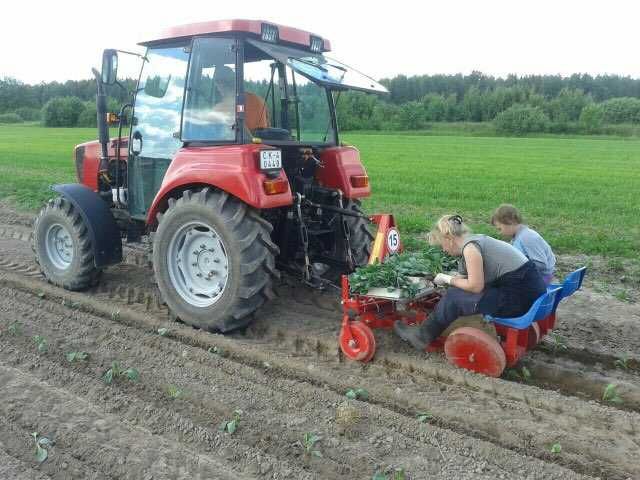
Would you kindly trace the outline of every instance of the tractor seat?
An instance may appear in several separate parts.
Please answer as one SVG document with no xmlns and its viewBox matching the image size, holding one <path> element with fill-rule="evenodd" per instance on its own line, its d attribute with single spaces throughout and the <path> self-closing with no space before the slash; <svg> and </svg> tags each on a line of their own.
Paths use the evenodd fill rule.
<svg viewBox="0 0 640 480">
<path fill-rule="evenodd" d="M 264 100 L 259 96 L 251 92 L 245 92 L 245 124 L 249 130 L 253 131 L 259 129 L 265 129 L 269 128 L 269 113 Z"/>
<path fill-rule="evenodd" d="M 549 288 L 549 289 L 535 301 L 527 313 L 519 317 L 509 318 L 502 318 L 485 315 L 484 318 L 486 321 L 517 329 L 526 329 L 534 322 L 544 319 L 552 312 L 556 305 L 556 300 L 559 296 L 562 289 L 561 287 Z"/>
</svg>

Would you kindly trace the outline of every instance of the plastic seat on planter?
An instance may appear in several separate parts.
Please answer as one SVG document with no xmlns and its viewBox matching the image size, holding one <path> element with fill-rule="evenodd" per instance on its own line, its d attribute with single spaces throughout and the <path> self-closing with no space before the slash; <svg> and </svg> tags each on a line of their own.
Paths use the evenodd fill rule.
<svg viewBox="0 0 640 480">
<path fill-rule="evenodd" d="M 528 328 L 534 322 L 545 318 L 554 310 L 556 299 L 563 288 L 559 287 L 550 288 L 534 302 L 529 311 L 520 317 L 506 318 L 495 317 L 488 315 L 484 316 L 485 320 L 507 327 L 514 328 L 519 330 Z"/>
<path fill-rule="evenodd" d="M 562 284 L 552 284 L 547 287 L 548 291 L 561 287 L 561 292 L 556 297 L 555 303 L 546 325 L 544 325 L 544 329 L 543 336 L 549 330 L 553 329 L 555 327 L 556 317 L 556 310 L 561 300 L 570 296 L 576 291 L 581 288 L 587 268 L 588 267 L 581 267 L 566 276 Z"/>
<path fill-rule="evenodd" d="M 562 291 L 560 295 L 556 298 L 556 307 L 560 300 L 570 296 L 576 291 L 581 288 L 587 268 L 588 267 L 582 267 L 567 275 L 562 283 L 563 284 L 553 284 L 549 285 L 548 290 L 556 288 L 561 287 Z"/>
</svg>

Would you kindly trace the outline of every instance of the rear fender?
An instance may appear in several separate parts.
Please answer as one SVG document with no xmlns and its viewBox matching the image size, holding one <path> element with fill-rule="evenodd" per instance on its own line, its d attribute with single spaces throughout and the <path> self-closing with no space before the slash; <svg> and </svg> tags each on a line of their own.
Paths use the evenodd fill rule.
<svg viewBox="0 0 640 480">
<path fill-rule="evenodd" d="M 257 209 L 267 209 L 292 205 L 292 194 L 289 185 L 284 193 L 269 195 L 265 193 L 263 183 L 268 177 L 259 170 L 258 154 L 260 150 L 273 148 L 263 145 L 251 144 L 248 145 L 212 146 L 206 147 L 186 147 L 179 150 L 165 174 L 162 184 L 151 205 L 146 219 L 148 226 L 155 226 L 157 214 L 165 210 L 168 199 L 178 192 L 194 186 L 209 186 L 224 191 Z M 281 170 L 278 178 L 288 181 L 286 174 Z"/>
<path fill-rule="evenodd" d="M 89 232 L 92 245 L 94 249 L 95 267 L 102 267 L 122 262 L 122 245 L 120 231 L 108 206 L 102 198 L 88 187 L 80 184 L 61 184 L 52 186 L 52 189 L 69 201 L 79 212 Z"/>
<path fill-rule="evenodd" d="M 365 187 L 354 187 L 351 182 L 351 177 L 367 175 L 364 167 L 360 159 L 359 151 L 354 147 L 349 146 L 328 148 L 322 151 L 320 157 L 323 167 L 318 169 L 316 177 L 320 185 L 329 188 L 337 189 L 341 190 L 346 198 L 361 198 L 370 196 L 371 192 L 370 184 Z"/>
</svg>

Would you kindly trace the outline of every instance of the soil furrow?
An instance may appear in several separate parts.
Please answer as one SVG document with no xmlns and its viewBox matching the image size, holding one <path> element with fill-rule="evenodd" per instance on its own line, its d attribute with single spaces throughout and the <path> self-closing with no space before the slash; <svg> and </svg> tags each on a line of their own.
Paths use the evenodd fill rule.
<svg viewBox="0 0 640 480">
<path fill-rule="evenodd" d="M 565 442 L 567 454 L 562 460 L 579 469 L 586 460 L 582 455 L 586 453 L 591 456 L 589 468 L 603 469 L 611 477 L 624 478 L 623 474 L 613 461 L 598 461 L 602 456 L 614 458 L 620 453 L 617 449 L 634 450 L 637 445 L 625 435 L 621 438 L 602 438 L 607 430 L 597 424 L 582 432 L 577 431 L 584 419 L 599 419 L 607 417 L 610 424 L 629 425 L 629 419 L 614 411 L 557 395 L 549 399 L 549 394 L 540 392 L 532 387 L 519 386 L 509 382 L 495 381 L 474 375 L 463 375 L 470 391 L 452 392 L 441 387 L 430 394 L 424 391 L 424 383 L 412 392 L 411 385 L 417 376 L 393 382 L 385 375 L 383 367 L 373 365 L 363 369 L 356 365 L 343 365 L 336 362 L 324 362 L 309 373 L 309 364 L 304 361 L 283 360 L 284 353 L 280 352 L 278 357 L 270 356 L 264 352 L 254 352 L 247 347 L 247 342 L 207 334 L 177 325 L 171 336 L 205 348 L 217 347 L 226 351 L 234 358 L 260 366 L 266 362 L 271 363 L 274 373 L 285 373 L 321 385 L 326 385 L 338 392 L 342 392 L 350 385 L 362 385 L 370 389 L 378 404 L 406 414 L 433 407 L 440 421 L 445 427 L 482 437 L 516 450 L 537 452 L 540 457 L 547 458 L 543 450 L 556 434 Z M 616 448 L 598 454 L 594 435 L 604 441 L 614 444 Z M 489 407 L 496 411 L 499 417 L 489 412 L 485 419 L 475 417 L 473 411 L 483 411 Z M 502 430 L 495 425 L 507 422 L 518 426 L 515 432 Z M 150 319 L 143 326 L 151 330 L 157 325 L 167 325 Z M 540 431 L 540 421 L 547 416 L 548 432 Z M 468 405 L 476 387 L 478 391 L 475 408 Z M 392 385 L 379 386 L 380 377 Z M 405 387 L 407 397 L 395 393 Z M 511 409 L 514 420 L 505 413 L 504 408 Z M 576 411 L 581 414 L 573 421 L 568 421 Z M 531 409 L 540 417 L 529 419 Z M 515 390 L 528 392 L 523 397 L 521 393 L 515 395 Z M 493 382 L 494 386 L 481 385 L 486 381 Z M 317 358 L 313 360 L 314 366 L 323 360 Z M 131 321 L 121 314 L 120 320 Z M 570 460 L 574 454 L 581 460 Z M 636 461 L 632 458 L 628 458 L 631 464 Z M 473 384 L 480 381 L 480 388 Z M 590 441 L 594 441 L 592 446 L 587 445 Z M 519 401 L 513 402 L 514 397 Z"/>
</svg>

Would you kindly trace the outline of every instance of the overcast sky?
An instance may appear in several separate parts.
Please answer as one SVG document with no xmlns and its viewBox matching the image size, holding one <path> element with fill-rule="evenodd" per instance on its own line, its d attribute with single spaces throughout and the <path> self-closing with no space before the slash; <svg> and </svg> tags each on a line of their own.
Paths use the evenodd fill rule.
<svg viewBox="0 0 640 480">
<path fill-rule="evenodd" d="M 103 48 L 135 49 L 137 42 L 147 39 L 162 27 L 205 20 L 236 18 L 263 19 L 311 31 L 329 39 L 333 47 L 332 56 L 378 79 L 401 74 L 469 73 L 474 70 L 498 76 L 510 74 L 569 74 L 577 72 L 622 74 L 640 78 L 640 2 L 613 0 L 596 2 L 565 0 L 462 0 L 365 2 L 344 0 L 303 1 L 201 0 L 159 0 L 55 1 L 16 0 L 3 3 L 0 19 L 0 77 L 10 76 L 31 84 L 45 81 L 89 78 L 91 67 L 98 66 Z"/>
</svg>

